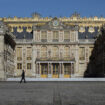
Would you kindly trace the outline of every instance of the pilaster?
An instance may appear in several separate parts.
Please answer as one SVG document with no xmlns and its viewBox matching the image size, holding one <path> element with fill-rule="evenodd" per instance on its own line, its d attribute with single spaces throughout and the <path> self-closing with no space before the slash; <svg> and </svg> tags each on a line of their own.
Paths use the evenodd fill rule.
<svg viewBox="0 0 105 105">
<path fill-rule="evenodd" d="M 36 57 L 35 47 L 33 45 L 32 50 L 32 76 L 35 76 L 36 72 L 35 67 L 36 66 L 35 63 L 35 55 Z"/>
<path fill-rule="evenodd" d="M 0 80 L 6 80 L 6 74 L 4 68 L 5 70 L 4 65 L 4 34 L 5 36 L 4 28 L 1 24 L 0 22 L 1 29 L 0 27 Z"/>
</svg>

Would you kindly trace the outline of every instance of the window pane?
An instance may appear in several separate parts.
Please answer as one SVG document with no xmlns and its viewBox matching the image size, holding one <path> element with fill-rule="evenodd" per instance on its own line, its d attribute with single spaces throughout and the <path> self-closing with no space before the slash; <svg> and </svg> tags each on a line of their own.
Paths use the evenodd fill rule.
<svg viewBox="0 0 105 105">
<path fill-rule="evenodd" d="M 70 32 L 68 31 L 64 31 L 64 39 L 70 39 Z"/>
<path fill-rule="evenodd" d="M 58 47 L 53 47 L 53 57 L 58 57 L 59 56 L 59 52 Z"/>
<path fill-rule="evenodd" d="M 69 55 L 69 47 L 65 47 L 64 50 L 64 57 L 69 57 L 70 53 Z"/>
<path fill-rule="evenodd" d="M 17 54 L 17 59 L 18 61 L 22 60 L 22 47 L 18 47 L 16 50 Z"/>
<path fill-rule="evenodd" d="M 27 69 L 31 69 L 31 63 L 27 63 Z"/>
<path fill-rule="evenodd" d="M 22 63 L 17 63 L 17 69 L 22 69 Z"/>
<path fill-rule="evenodd" d="M 41 34 L 41 39 L 47 39 L 47 32 L 46 31 L 42 31 Z"/>
<path fill-rule="evenodd" d="M 32 48 L 31 47 L 27 47 L 27 60 L 31 60 L 32 52 Z"/>
<path fill-rule="evenodd" d="M 42 47 L 41 50 L 41 57 L 47 57 L 47 48 L 46 47 Z"/>
<path fill-rule="evenodd" d="M 59 37 L 59 32 L 57 31 L 53 31 L 53 41 L 58 41 Z"/>
<path fill-rule="evenodd" d="M 79 59 L 81 60 L 85 60 L 85 48 L 84 47 L 80 47 L 79 50 Z"/>
</svg>

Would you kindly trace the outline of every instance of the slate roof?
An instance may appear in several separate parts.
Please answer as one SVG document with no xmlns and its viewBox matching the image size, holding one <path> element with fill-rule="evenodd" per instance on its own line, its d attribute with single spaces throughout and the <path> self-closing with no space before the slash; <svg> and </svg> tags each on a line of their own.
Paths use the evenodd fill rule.
<svg viewBox="0 0 105 105">
<path fill-rule="evenodd" d="M 14 30 L 13 33 L 16 37 L 16 39 L 33 39 L 33 33 L 32 32 L 30 33 L 26 31 L 26 27 L 23 27 L 23 31 L 21 32 L 17 32 L 17 27 L 14 27 L 13 30 Z M 81 39 L 86 39 L 87 36 L 87 39 L 93 39 L 97 36 L 98 32 L 98 29 L 100 28 L 96 27 L 95 28 L 95 32 L 92 33 L 88 32 L 89 27 L 86 27 L 85 30 L 85 32 L 81 33 L 82 32 L 78 32 L 78 38 Z"/>
<path fill-rule="evenodd" d="M 26 31 L 26 27 L 23 27 L 23 31 L 21 32 L 17 32 L 17 27 L 14 27 L 13 30 L 14 30 L 13 33 L 16 37 L 16 39 L 33 39 L 33 35 L 32 32 L 30 33 Z"/>
<path fill-rule="evenodd" d="M 91 33 L 88 31 L 89 27 L 86 27 L 85 30 L 85 32 L 81 33 L 82 32 L 78 32 L 78 38 L 81 39 L 86 39 L 87 36 L 87 39 L 93 39 L 97 36 L 98 32 L 98 29 L 100 28 L 96 27 L 95 28 L 95 32 Z"/>
</svg>

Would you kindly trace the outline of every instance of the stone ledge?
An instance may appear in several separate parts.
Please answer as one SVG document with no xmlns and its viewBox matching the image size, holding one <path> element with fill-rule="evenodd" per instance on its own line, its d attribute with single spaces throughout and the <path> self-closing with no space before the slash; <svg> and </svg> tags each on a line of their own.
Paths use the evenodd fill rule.
<svg viewBox="0 0 105 105">
<path fill-rule="evenodd" d="M 105 81 L 105 78 L 26 78 L 26 81 Z M 8 78 L 7 81 L 20 81 L 22 79 L 20 78 Z"/>
</svg>

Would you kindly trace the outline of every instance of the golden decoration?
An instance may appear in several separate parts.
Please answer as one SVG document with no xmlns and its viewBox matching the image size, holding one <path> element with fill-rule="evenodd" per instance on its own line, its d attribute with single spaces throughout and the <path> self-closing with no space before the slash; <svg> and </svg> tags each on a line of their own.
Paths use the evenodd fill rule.
<svg viewBox="0 0 105 105">
<path fill-rule="evenodd" d="M 89 27 L 88 31 L 91 33 L 95 32 L 95 31 L 94 27 L 90 26 L 92 27 Z"/>
<path fill-rule="evenodd" d="M 23 27 L 19 26 L 18 28 L 17 26 L 17 32 L 21 33 L 22 31 L 23 33 Z"/>
</svg>

